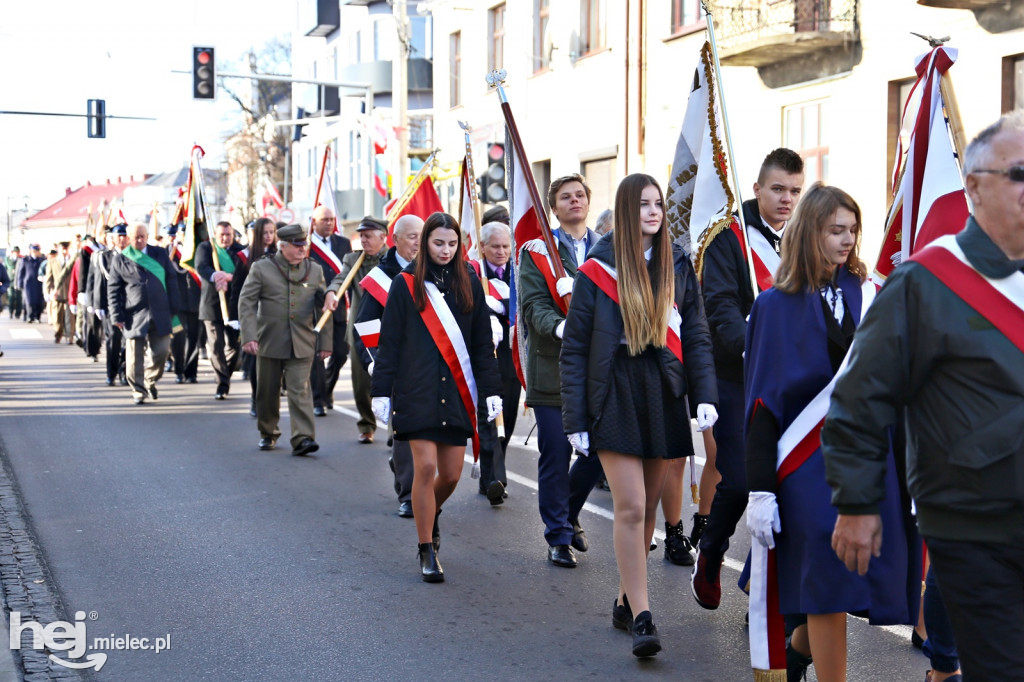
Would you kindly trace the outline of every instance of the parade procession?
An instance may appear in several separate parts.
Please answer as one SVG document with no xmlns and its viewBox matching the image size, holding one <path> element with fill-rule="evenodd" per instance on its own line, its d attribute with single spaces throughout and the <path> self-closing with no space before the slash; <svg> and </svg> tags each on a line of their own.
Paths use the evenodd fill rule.
<svg viewBox="0 0 1024 682">
<path fill-rule="evenodd" d="M 1024 2 L 997 0 L 295 0 L 160 9 L 102 0 L 103 18 L 65 0 L 12 11 L 1 48 L 12 64 L 48 36 L 54 53 L 27 60 L 4 107 L 6 229 L 0 233 L 0 586 L 4 609 L 0 680 L 232 680 L 567 679 L 1000 681 L 1024 678 L 1024 181 Z M 61 148 L 41 155 L 42 138 Z"/>
</svg>

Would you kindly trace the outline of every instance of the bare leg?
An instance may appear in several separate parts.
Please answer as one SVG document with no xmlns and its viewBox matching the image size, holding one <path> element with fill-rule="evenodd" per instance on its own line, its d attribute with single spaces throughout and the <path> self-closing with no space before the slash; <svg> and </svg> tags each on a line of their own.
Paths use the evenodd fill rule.
<svg viewBox="0 0 1024 682">
<path fill-rule="evenodd" d="M 437 506 L 436 501 L 435 483 L 438 461 L 438 443 L 426 440 L 409 440 L 412 453 L 414 473 L 411 494 L 411 500 L 414 512 L 414 518 L 419 545 L 432 542 L 432 529 Z"/>
<path fill-rule="evenodd" d="M 446 444 L 436 443 L 437 460 L 437 471 L 438 475 L 434 482 L 434 494 L 436 507 L 438 510 L 454 491 L 459 481 L 464 461 L 465 446 L 454 446 Z M 432 517 L 429 518 L 432 524 Z"/>
<path fill-rule="evenodd" d="M 807 631 L 817 679 L 821 682 L 845 682 L 847 662 L 847 617 L 845 613 L 832 613 L 830 614 L 808 614 Z"/>
<path fill-rule="evenodd" d="M 665 479 L 661 494 L 661 505 L 665 520 L 669 525 L 674 526 L 679 523 L 681 519 L 684 494 L 684 477 L 687 461 L 686 457 L 677 459 L 667 460 L 665 466 Z"/>
</svg>

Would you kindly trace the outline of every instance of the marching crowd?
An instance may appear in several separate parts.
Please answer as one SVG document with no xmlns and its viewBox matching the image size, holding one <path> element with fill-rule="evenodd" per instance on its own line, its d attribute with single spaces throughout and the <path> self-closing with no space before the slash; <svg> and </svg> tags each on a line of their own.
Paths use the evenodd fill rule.
<svg viewBox="0 0 1024 682">
<path fill-rule="evenodd" d="M 629 632 L 634 656 L 653 656 L 662 648 L 647 590 L 647 565 L 659 504 L 666 521 L 666 559 L 691 568 L 692 595 L 702 608 L 717 609 L 722 599 L 720 567 L 743 514 L 753 544 L 741 585 L 748 590 L 751 660 L 758 679 L 800 679 L 812 662 L 819 680 L 844 680 L 847 666 L 847 613 L 877 624 L 914 624 L 914 640 L 932 659 L 928 681 L 1013 679 L 1024 664 L 1024 468 L 1020 420 L 1024 404 L 1024 323 L 1024 113 L 1006 115 L 975 138 L 965 154 L 966 189 L 974 211 L 962 233 L 940 240 L 900 266 L 877 295 L 859 251 L 863 223 L 858 203 L 843 190 L 817 183 L 805 188 L 801 156 L 783 147 L 768 154 L 740 214 L 710 230 L 696 264 L 668 233 L 663 193 L 655 177 L 634 173 L 620 182 L 604 236 L 588 228 L 590 189 L 578 173 L 553 180 L 546 197 L 558 226 L 546 237 L 513 246 L 507 210 L 489 210 L 472 260 L 457 221 L 451 215 L 403 216 L 392 228 L 369 215 L 358 224 L 359 251 L 336 233 L 336 217 L 323 205 L 314 210 L 312 229 L 260 219 L 249 224 L 248 247 L 237 243 L 230 223 L 219 223 L 196 251 L 194 268 L 183 267 L 174 224 L 151 236 L 144 224 L 116 225 L 77 248 L 62 242 L 47 261 L 37 246 L 7 259 L 9 314 L 36 323 L 47 304 L 56 342 L 77 340 L 94 361 L 105 348 L 107 382 L 128 385 L 135 404 L 158 400 L 157 382 L 168 366 L 179 382 L 194 382 L 203 345 L 218 381 L 213 398 L 223 400 L 239 367 L 249 377 L 261 451 L 277 448 L 281 389 L 288 395 L 293 456 L 316 452 L 315 419 L 331 410 L 340 368 L 350 361 L 359 443 L 373 443 L 378 425 L 387 426 L 399 515 L 415 520 L 420 574 L 425 582 L 442 582 L 440 515 L 460 479 L 467 443 L 479 458 L 479 491 L 495 506 L 507 499 L 506 450 L 523 390 L 538 425 L 538 504 L 551 565 L 572 569 L 589 546 L 579 513 L 598 480 L 606 479 L 614 505 L 613 544 L 620 580 L 612 591 L 612 626 Z M 694 454 L 690 419 L 703 434 L 708 459 L 701 485 L 703 502 L 686 535 L 682 517 L 683 463 Z"/>
</svg>

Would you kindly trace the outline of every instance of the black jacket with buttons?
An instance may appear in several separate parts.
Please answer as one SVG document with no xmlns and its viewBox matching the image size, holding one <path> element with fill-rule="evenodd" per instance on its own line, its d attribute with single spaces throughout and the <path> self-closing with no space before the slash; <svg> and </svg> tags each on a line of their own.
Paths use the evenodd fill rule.
<svg viewBox="0 0 1024 682">
<path fill-rule="evenodd" d="M 393 431 L 399 436 L 428 429 L 455 428 L 471 434 L 471 422 L 449 369 L 423 321 L 404 276 L 394 278 L 384 311 L 371 388 L 372 397 L 392 397 Z M 456 304 L 454 292 L 450 289 L 444 292 L 444 299 L 456 320 L 468 351 L 477 389 L 478 404 L 482 405 L 487 397 L 501 395 L 500 381 L 492 343 L 489 312 L 479 280 L 470 272 L 474 307 L 468 312 L 462 312 Z M 415 266 L 411 265 L 402 272 L 411 275 Z"/>
</svg>

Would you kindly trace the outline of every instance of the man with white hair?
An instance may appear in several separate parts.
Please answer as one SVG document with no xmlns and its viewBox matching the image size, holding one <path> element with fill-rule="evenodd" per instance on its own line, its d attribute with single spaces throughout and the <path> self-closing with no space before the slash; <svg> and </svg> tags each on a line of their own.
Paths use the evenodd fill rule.
<svg viewBox="0 0 1024 682">
<path fill-rule="evenodd" d="M 340 306 L 331 317 L 334 325 L 332 355 L 325 361 L 313 361 L 310 380 L 314 404 L 314 415 L 319 417 L 326 416 L 327 412 L 333 409 L 333 396 L 340 372 L 349 355 L 349 345 L 346 339 L 347 311 L 344 306 Z M 334 278 L 338 276 L 342 268 L 342 259 L 352 251 L 350 239 L 336 233 L 337 225 L 335 213 L 326 204 L 314 208 L 310 238 L 309 257 L 322 268 L 326 284 L 330 285 Z"/>
<path fill-rule="evenodd" d="M 1024 523 L 1024 438 L 1021 434 L 1024 401 L 1024 110 L 1005 115 L 980 133 L 967 148 L 964 158 L 967 191 L 974 209 L 961 233 L 937 238 L 892 273 L 858 328 L 848 368 L 838 379 L 821 436 L 827 476 L 839 514 L 831 544 L 848 569 L 864 574 L 884 542 L 878 508 L 886 493 L 884 486 L 889 429 L 903 416 L 907 431 L 906 474 L 917 517 L 951 622 L 965 680 L 1016 680 L 1024 666 Z"/>
<path fill-rule="evenodd" d="M 135 223 L 127 228 L 128 246 L 112 260 L 107 282 L 110 319 L 115 327 L 123 331 L 126 347 L 126 375 L 135 404 L 143 404 L 147 398 L 155 401 L 158 397 L 156 383 L 162 375 L 169 352 L 173 328 L 179 325 L 176 315 L 179 305 L 179 295 L 175 273 L 165 249 L 147 245 L 148 231 L 145 223 Z M 146 349 L 148 343 L 150 360 L 146 365 Z"/>
</svg>

